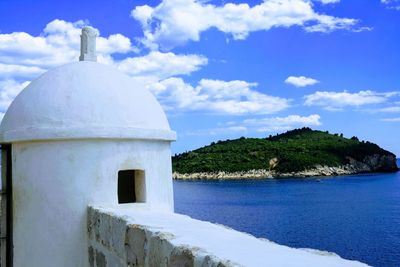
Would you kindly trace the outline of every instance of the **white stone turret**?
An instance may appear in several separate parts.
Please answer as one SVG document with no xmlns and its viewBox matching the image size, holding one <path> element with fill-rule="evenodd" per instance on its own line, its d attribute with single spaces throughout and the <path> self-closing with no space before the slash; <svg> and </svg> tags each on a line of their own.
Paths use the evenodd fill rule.
<svg viewBox="0 0 400 267">
<path fill-rule="evenodd" d="M 98 31 L 92 27 L 88 26 L 86 26 L 82 28 L 81 39 L 81 53 L 79 59 L 81 61 L 92 61 L 96 62 L 97 61 L 96 48 L 96 38 L 98 35 Z"/>
<path fill-rule="evenodd" d="M 152 211 L 173 212 L 172 174 L 170 144 L 175 138 L 175 132 L 171 131 L 165 114 L 155 97 L 145 88 L 126 75 L 113 68 L 95 62 L 95 37 L 97 33 L 93 28 L 85 27 L 82 31 L 81 61 L 68 64 L 49 71 L 33 81 L 17 96 L 8 109 L 0 125 L 0 144 L 11 144 L 12 157 L 10 157 L 12 172 L 12 234 L 14 267 L 31 266 L 56 266 L 60 267 L 79 266 L 88 267 L 86 213 L 88 205 L 124 206 L 130 209 L 142 209 Z"/>
</svg>

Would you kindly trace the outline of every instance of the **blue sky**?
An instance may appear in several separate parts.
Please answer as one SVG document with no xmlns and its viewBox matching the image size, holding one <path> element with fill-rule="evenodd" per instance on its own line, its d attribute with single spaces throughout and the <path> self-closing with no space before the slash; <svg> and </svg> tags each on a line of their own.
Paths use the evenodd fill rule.
<svg viewBox="0 0 400 267">
<path fill-rule="evenodd" d="M 154 93 L 166 110 L 171 126 L 178 134 L 178 140 L 172 145 L 175 153 L 196 148 L 217 140 L 243 136 L 262 137 L 299 127 L 307 126 L 371 141 L 400 155 L 398 137 L 400 130 L 400 0 L 320 0 L 212 1 L 177 0 L 149 1 L 103 0 L 99 1 L 1 0 L 0 5 L 0 113 L 4 113 L 13 98 L 33 79 L 48 69 L 77 60 L 79 52 L 79 28 L 88 24 L 98 29 L 101 37 L 98 41 L 99 62 L 119 68 Z"/>
</svg>

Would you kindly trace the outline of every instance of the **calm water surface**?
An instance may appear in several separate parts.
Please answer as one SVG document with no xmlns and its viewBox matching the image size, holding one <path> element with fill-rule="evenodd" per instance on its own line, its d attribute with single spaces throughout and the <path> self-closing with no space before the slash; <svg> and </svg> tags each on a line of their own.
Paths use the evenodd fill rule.
<svg viewBox="0 0 400 267">
<path fill-rule="evenodd" d="M 319 179 L 304 179 L 233 181 L 174 181 L 175 212 L 186 214 L 192 217 L 213 222 L 224 224 L 238 230 L 247 232 L 259 237 L 267 238 L 278 243 L 294 247 L 306 247 L 335 252 L 344 258 L 362 261 L 374 266 L 400 266 L 400 172 L 388 174 L 373 174 Z"/>
</svg>

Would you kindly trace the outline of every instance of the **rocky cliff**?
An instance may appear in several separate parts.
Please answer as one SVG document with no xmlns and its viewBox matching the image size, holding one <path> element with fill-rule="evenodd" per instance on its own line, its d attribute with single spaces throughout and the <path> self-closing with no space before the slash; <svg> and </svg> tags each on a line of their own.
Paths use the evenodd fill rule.
<svg viewBox="0 0 400 267">
<path fill-rule="evenodd" d="M 313 168 L 302 171 L 282 173 L 272 170 L 268 170 L 264 169 L 244 171 L 230 172 L 221 171 L 215 172 L 180 173 L 176 172 L 173 173 L 173 179 L 184 180 L 206 179 L 207 180 L 230 179 L 253 179 L 276 178 L 301 177 L 337 176 L 340 175 L 349 175 L 362 173 L 379 172 L 393 172 L 399 170 L 397 165 L 395 155 L 384 155 L 374 154 L 365 157 L 362 161 L 358 161 L 351 157 L 347 157 L 349 163 L 337 167 L 317 165 Z"/>
</svg>

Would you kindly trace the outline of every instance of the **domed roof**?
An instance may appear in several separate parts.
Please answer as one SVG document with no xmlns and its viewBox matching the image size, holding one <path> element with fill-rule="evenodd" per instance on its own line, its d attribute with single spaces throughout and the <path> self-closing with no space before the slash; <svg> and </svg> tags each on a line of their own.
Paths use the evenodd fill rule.
<svg viewBox="0 0 400 267">
<path fill-rule="evenodd" d="M 36 140 L 102 138 L 142 139 L 175 140 L 175 132 L 171 131 L 166 116 L 157 100 L 149 91 L 136 83 L 128 76 L 110 67 L 90 61 L 82 61 L 62 66 L 47 72 L 32 82 L 17 96 L 7 111 L 0 126 L 0 142 L 10 142 Z"/>
</svg>

